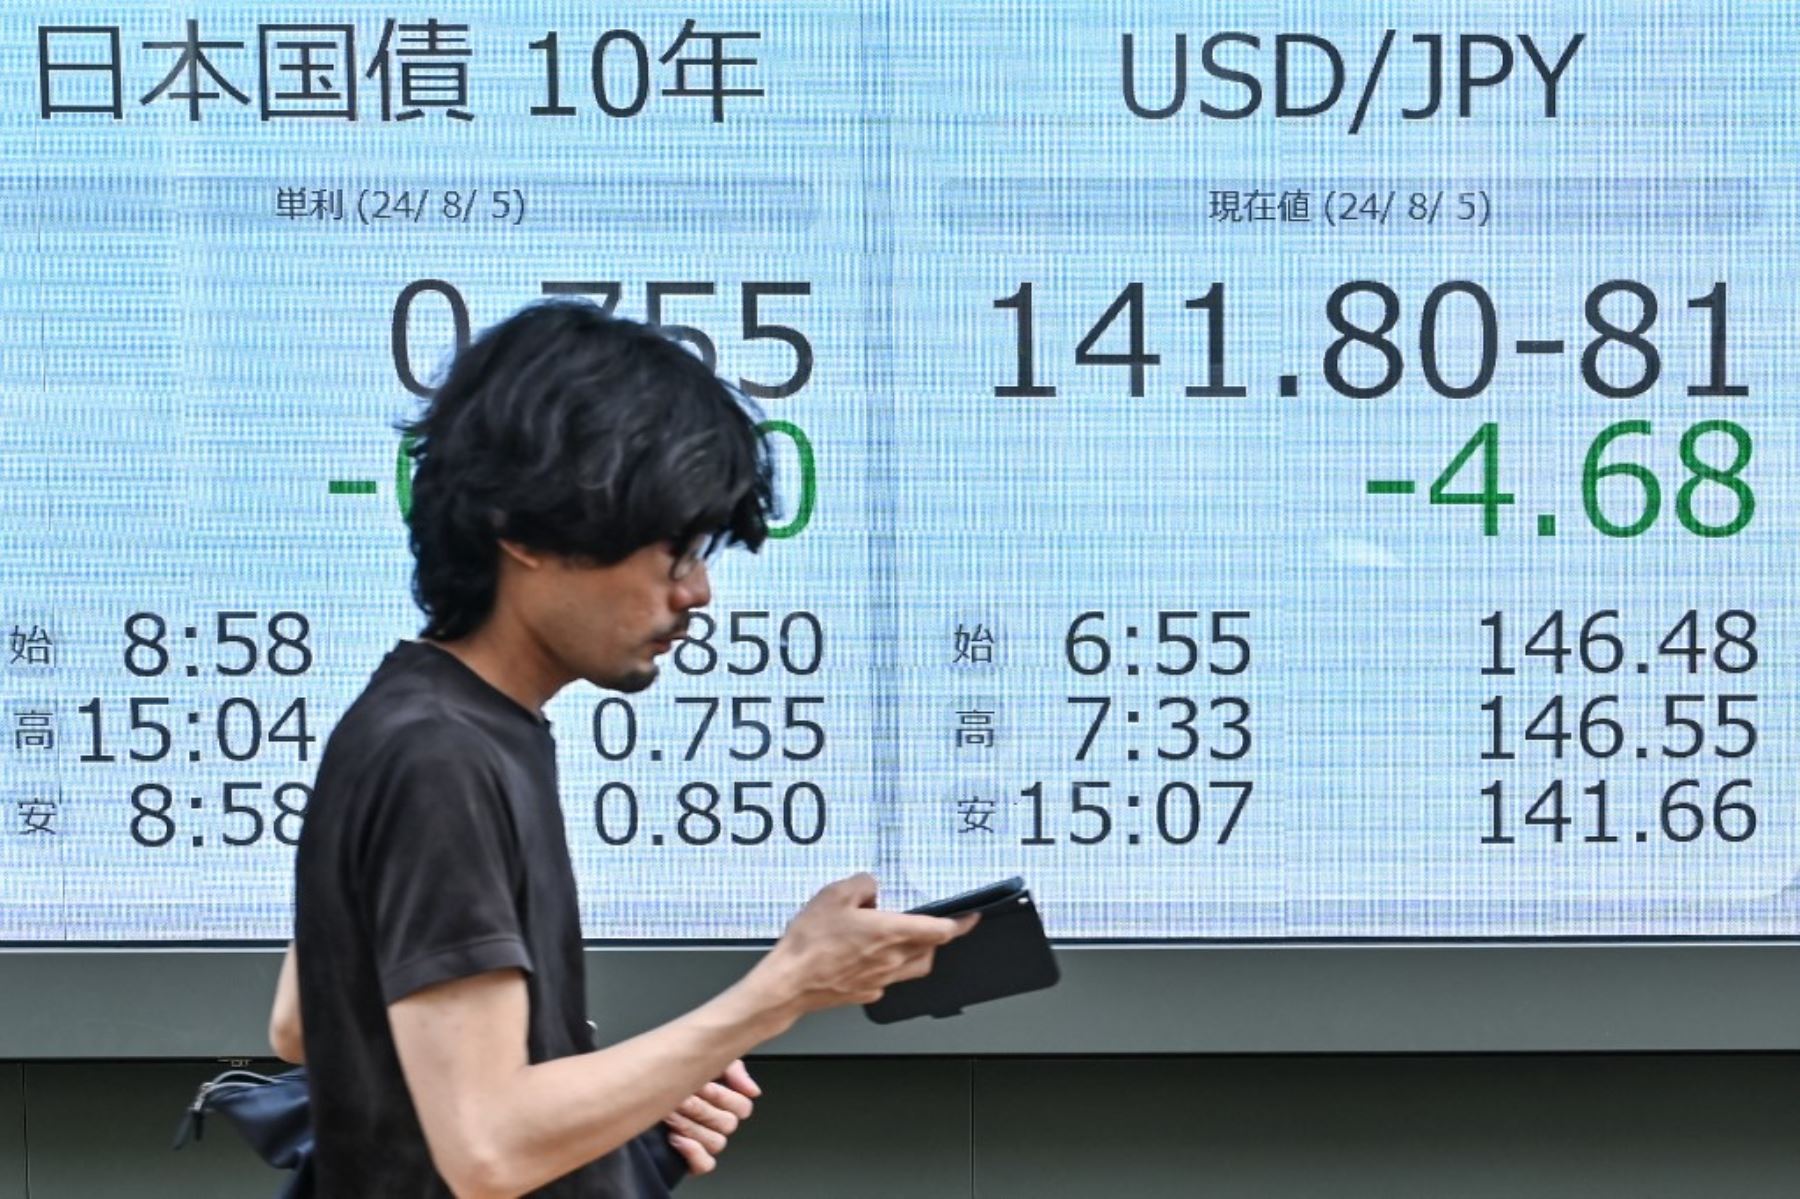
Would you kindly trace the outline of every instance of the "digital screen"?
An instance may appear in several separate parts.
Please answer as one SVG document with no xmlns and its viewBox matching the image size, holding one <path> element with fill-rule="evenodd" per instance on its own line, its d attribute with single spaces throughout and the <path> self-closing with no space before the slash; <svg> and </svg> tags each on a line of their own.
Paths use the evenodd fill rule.
<svg viewBox="0 0 1800 1199">
<path fill-rule="evenodd" d="M 714 601 L 642 694 L 572 687 L 549 705 L 586 936 L 599 941 L 769 938 L 818 885 L 867 868 L 898 907 L 1020 873 L 1061 940 L 1786 937 L 1800 933 L 1794 566 L 1800 425 L 1781 381 L 1793 368 L 1799 132 L 1789 99 L 1796 30 L 1778 6 L 1477 4 L 466 3 L 432 12 L 350 0 L 193 4 L 10 5 L 0 17 L 0 302 L 7 330 L 0 359 L 0 942 L 282 941 L 292 933 L 292 853 L 324 740 L 388 648 L 418 631 L 402 515 L 411 497 L 398 423 L 414 414 L 458 344 L 536 298 L 571 295 L 663 326 L 757 403 L 778 464 L 781 512 L 765 550 L 714 564 Z"/>
</svg>

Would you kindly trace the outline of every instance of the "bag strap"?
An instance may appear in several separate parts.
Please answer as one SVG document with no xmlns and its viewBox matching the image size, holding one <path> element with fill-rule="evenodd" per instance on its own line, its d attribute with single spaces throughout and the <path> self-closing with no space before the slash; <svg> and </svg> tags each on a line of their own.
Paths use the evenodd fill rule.
<svg viewBox="0 0 1800 1199">
<path fill-rule="evenodd" d="M 277 1082 L 273 1078 L 248 1070 L 230 1069 L 200 1084 L 193 1100 L 187 1108 L 176 1129 L 172 1149 L 179 1150 L 191 1141 L 198 1142 L 203 1139 L 204 1123 L 208 1102 L 215 1093 L 221 1089 L 269 1085 Z"/>
</svg>

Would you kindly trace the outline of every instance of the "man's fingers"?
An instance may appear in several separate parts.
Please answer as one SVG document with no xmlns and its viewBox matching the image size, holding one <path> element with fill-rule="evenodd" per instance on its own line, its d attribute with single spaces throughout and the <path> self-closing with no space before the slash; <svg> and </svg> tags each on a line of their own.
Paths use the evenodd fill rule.
<svg viewBox="0 0 1800 1199">
<path fill-rule="evenodd" d="M 692 1139 L 672 1132 L 668 1137 L 670 1145 L 680 1153 L 686 1163 L 690 1173 L 696 1176 L 702 1176 L 710 1173 L 717 1168 L 717 1161 L 704 1147 Z"/>
<path fill-rule="evenodd" d="M 675 1132 L 697 1142 L 710 1154 L 715 1156 L 723 1152 L 728 1142 L 727 1135 L 688 1117 L 677 1110 L 665 1118 L 665 1123 Z"/>
<path fill-rule="evenodd" d="M 912 942 L 932 946 L 943 944 L 963 934 L 973 927 L 979 916 L 971 915 L 954 919 L 894 912 L 886 916 L 887 923 L 885 931 L 892 940 Z"/>
<path fill-rule="evenodd" d="M 703 1126 L 726 1136 L 734 1134 L 742 1120 L 734 1111 L 712 1102 L 702 1095 L 695 1095 L 686 1100 L 676 1109 L 677 1113 Z"/>
<path fill-rule="evenodd" d="M 893 912 L 880 912 L 867 917 L 873 922 L 872 928 L 891 946 L 906 942 L 914 942 L 934 944 L 946 939 L 950 921 L 940 918 Z"/>
<path fill-rule="evenodd" d="M 920 978 L 928 975 L 931 971 L 934 959 L 934 952 L 928 951 L 913 958 L 895 977 L 895 982 Z"/>
<path fill-rule="evenodd" d="M 822 892 L 850 906 L 861 907 L 874 907 L 877 895 L 877 885 L 875 877 L 865 871 L 839 880 L 827 886 Z"/>
<path fill-rule="evenodd" d="M 721 1077 L 721 1081 L 728 1087 L 741 1094 L 753 1098 L 761 1097 L 761 1089 L 749 1072 L 742 1059 L 732 1062 Z"/>
<path fill-rule="evenodd" d="M 750 1097 L 719 1082 L 713 1082 L 705 1085 L 698 1094 L 702 1100 L 733 1115 L 740 1121 L 748 1119 L 754 1111 L 754 1104 Z"/>
</svg>

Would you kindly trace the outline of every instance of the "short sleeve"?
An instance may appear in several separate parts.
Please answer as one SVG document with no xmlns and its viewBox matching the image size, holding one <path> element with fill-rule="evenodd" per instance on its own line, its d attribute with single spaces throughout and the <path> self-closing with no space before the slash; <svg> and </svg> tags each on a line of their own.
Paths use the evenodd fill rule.
<svg viewBox="0 0 1800 1199">
<path fill-rule="evenodd" d="M 454 728 L 413 726 L 398 735 L 373 787 L 352 855 L 352 877 L 361 916 L 373 951 L 384 1001 L 390 1004 L 428 986 L 498 969 L 533 970 L 514 898 L 522 892 L 522 868 L 516 837 L 498 778 L 478 746 Z"/>
</svg>

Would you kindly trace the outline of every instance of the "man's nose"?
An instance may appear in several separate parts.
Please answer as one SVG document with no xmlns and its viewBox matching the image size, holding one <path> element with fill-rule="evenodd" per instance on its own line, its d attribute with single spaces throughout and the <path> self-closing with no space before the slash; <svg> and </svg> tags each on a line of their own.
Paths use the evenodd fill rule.
<svg viewBox="0 0 1800 1199">
<path fill-rule="evenodd" d="M 685 577 L 677 582 L 676 604 L 683 610 L 704 607 L 710 603 L 712 594 L 707 563 L 702 558 Z"/>
</svg>

